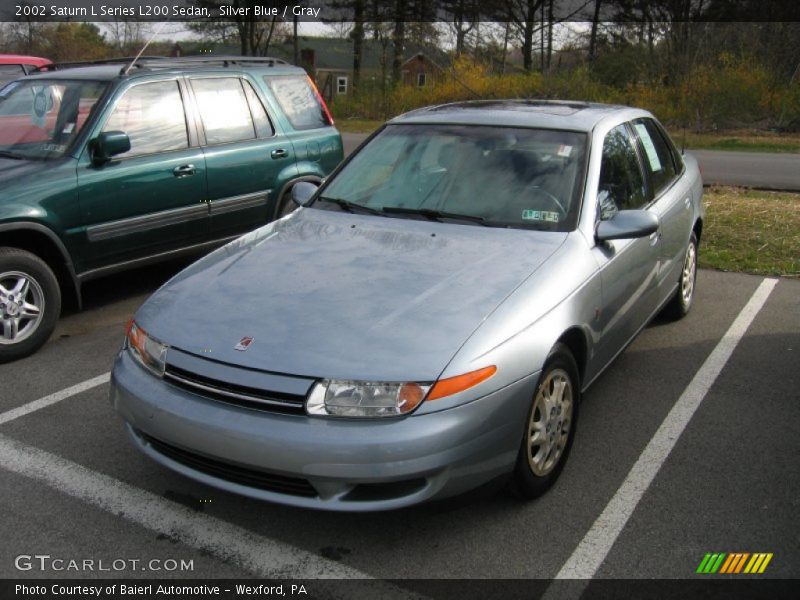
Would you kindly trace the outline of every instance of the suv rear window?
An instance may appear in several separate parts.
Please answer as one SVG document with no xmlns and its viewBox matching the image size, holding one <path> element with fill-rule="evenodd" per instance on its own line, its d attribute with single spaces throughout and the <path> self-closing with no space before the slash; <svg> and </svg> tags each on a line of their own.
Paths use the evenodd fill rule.
<svg viewBox="0 0 800 600">
<path fill-rule="evenodd" d="M 0 84 L 16 79 L 24 75 L 25 73 L 21 65 L 0 65 Z"/>
<path fill-rule="evenodd" d="M 325 107 L 307 78 L 302 76 L 269 77 L 265 76 L 264 79 L 276 97 L 292 126 L 297 130 L 323 127 L 331 125 Z"/>
<path fill-rule="evenodd" d="M 192 80 L 191 84 L 195 94 L 206 136 L 209 145 L 254 139 L 256 135 L 253 121 L 248 102 L 241 84 L 239 78 L 206 78 Z"/>
<path fill-rule="evenodd" d="M 12 74 L 16 75 L 17 74 L 24 73 L 22 65 L 5 64 L 0 66 L 0 74 Z"/>
</svg>

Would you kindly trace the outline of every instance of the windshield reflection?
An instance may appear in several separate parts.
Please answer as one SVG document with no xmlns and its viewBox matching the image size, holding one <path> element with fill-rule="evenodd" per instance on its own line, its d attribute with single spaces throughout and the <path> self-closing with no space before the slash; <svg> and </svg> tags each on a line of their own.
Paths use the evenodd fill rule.
<svg viewBox="0 0 800 600">
<path fill-rule="evenodd" d="M 421 218 L 446 222 L 564 231 L 575 229 L 586 160 L 586 134 L 568 131 L 460 125 L 408 125 L 389 125 L 364 148 L 325 187 L 319 198 L 332 199 L 340 207 L 361 205 L 396 218 Z M 331 206 L 330 200 L 327 205 L 317 202 L 318 207 Z"/>
</svg>

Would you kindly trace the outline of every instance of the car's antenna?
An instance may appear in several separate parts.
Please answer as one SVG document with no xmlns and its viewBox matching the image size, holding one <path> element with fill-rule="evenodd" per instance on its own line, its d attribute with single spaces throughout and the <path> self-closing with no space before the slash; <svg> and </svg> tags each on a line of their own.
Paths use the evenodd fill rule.
<svg viewBox="0 0 800 600">
<path fill-rule="evenodd" d="M 162 21 L 156 29 L 152 36 L 150 38 L 143 46 L 128 66 L 123 70 L 122 75 L 127 75 L 136 62 L 141 56 L 150 44 L 160 32 L 163 27 L 166 23 L 165 21 Z"/>
<path fill-rule="evenodd" d="M 681 156 L 685 155 L 686 137 L 686 125 L 684 121 L 683 128 L 682 136 L 681 151 Z"/>
</svg>

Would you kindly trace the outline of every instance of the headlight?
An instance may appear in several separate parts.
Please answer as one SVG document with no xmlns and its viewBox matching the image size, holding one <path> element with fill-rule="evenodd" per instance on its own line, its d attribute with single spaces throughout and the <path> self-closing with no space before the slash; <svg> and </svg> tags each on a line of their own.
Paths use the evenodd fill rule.
<svg viewBox="0 0 800 600">
<path fill-rule="evenodd" d="M 388 417 L 405 415 L 411 412 L 424 401 L 433 401 L 462 392 L 490 378 L 498 371 L 494 365 L 445 379 L 440 379 L 433 385 L 410 382 L 401 383 L 324 380 L 315 384 L 309 396 L 306 406 L 308 414 L 345 417 Z"/>
<path fill-rule="evenodd" d="M 131 320 L 126 334 L 127 348 L 131 355 L 143 366 L 157 376 L 162 377 L 165 371 L 165 362 L 168 346 L 164 345 L 148 335 L 145 330 L 138 326 L 135 321 Z"/>
<path fill-rule="evenodd" d="M 431 386 L 412 382 L 400 383 L 366 382 L 324 380 L 314 386 L 307 402 L 307 413 L 314 415 L 322 415 L 346 417 L 387 417 L 404 415 L 410 412 L 420 404 Z"/>
</svg>

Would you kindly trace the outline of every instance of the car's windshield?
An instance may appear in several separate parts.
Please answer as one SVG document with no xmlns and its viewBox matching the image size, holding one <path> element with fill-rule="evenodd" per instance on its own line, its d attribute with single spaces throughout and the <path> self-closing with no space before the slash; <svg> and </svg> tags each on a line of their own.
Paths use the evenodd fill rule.
<svg viewBox="0 0 800 600">
<path fill-rule="evenodd" d="M 0 87 L 0 156 L 24 159 L 50 159 L 62 156 L 85 124 L 93 107 L 106 88 L 106 83 L 96 81 L 40 80 L 19 80 Z"/>
<path fill-rule="evenodd" d="M 322 190 L 319 204 L 353 209 L 357 205 L 379 210 L 392 217 L 423 218 L 446 221 L 453 220 L 476 224 L 567 231 L 574 229 L 584 176 L 586 149 L 586 134 L 569 131 L 457 125 L 409 125 L 389 125 L 366 145 Z"/>
</svg>

